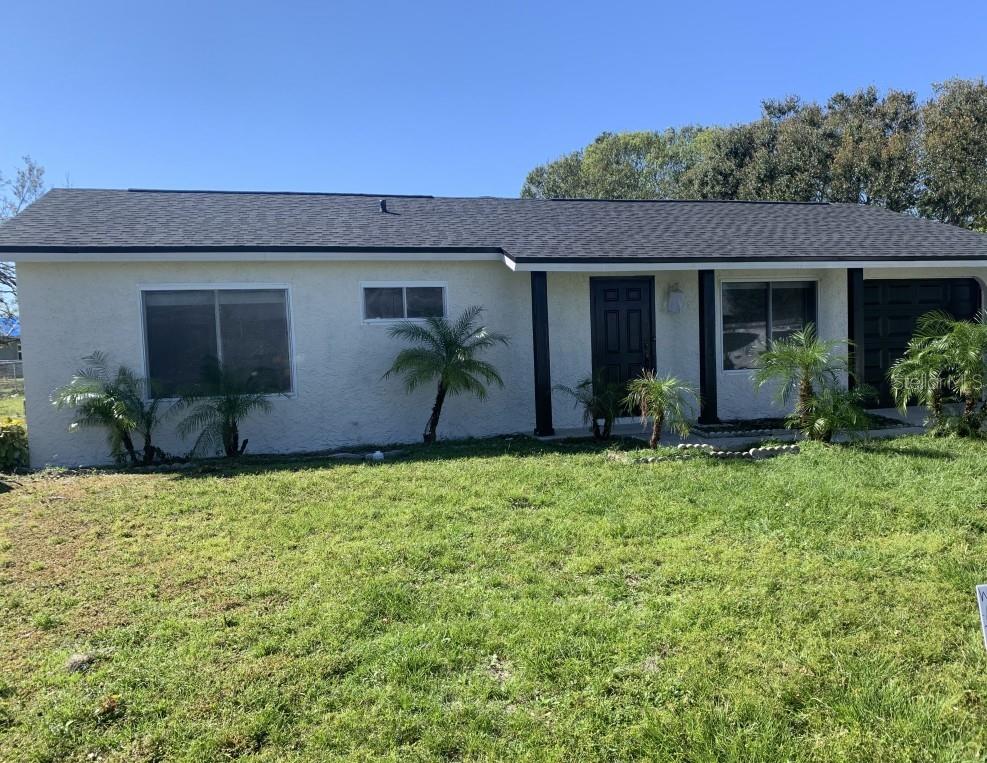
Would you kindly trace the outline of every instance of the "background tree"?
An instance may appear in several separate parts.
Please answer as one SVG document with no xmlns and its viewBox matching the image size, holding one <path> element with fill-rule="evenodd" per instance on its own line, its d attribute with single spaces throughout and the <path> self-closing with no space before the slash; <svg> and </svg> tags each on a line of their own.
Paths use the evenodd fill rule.
<svg viewBox="0 0 987 763">
<path fill-rule="evenodd" d="M 468 393 L 480 399 L 486 398 L 488 384 L 504 385 L 500 375 L 492 364 L 479 358 L 479 354 L 498 344 L 508 344 L 509 339 L 506 335 L 489 331 L 478 322 L 484 308 L 471 305 L 455 321 L 438 317 L 425 318 L 423 322 L 403 321 L 390 329 L 390 336 L 410 342 L 413 346 L 400 351 L 384 378 L 394 375 L 403 376 L 406 389 L 409 393 L 426 383 L 437 381 L 436 397 L 422 437 L 425 444 L 434 444 L 444 402 L 447 396 Z"/>
<path fill-rule="evenodd" d="M 840 92 L 830 98 L 825 115 L 828 136 L 833 142 L 828 191 L 822 195 L 828 200 L 849 203 L 876 204 L 897 211 L 905 211 L 914 208 L 918 195 L 918 147 L 920 139 L 920 113 L 915 93 L 891 90 L 882 99 L 874 86 L 849 95 Z"/>
<path fill-rule="evenodd" d="M 921 143 L 921 177 L 924 188 L 918 203 L 919 210 L 925 217 L 987 232 L 987 84 L 982 80 L 953 80 L 935 85 L 935 96 L 923 109 L 924 128 Z"/>
<path fill-rule="evenodd" d="M 13 179 L 7 179 L 0 172 L 0 224 L 17 214 L 45 193 L 44 169 L 29 156 L 23 156 L 22 166 L 16 170 Z M 9 316 L 16 311 L 16 279 L 14 263 L 4 262 L 0 264 L 0 311 Z"/>
<path fill-rule="evenodd" d="M 767 101 L 762 104 L 762 118 L 753 122 L 718 130 L 711 137 L 691 176 L 686 178 L 695 198 L 756 200 L 769 198 L 796 201 L 817 201 L 824 197 L 830 151 L 829 142 L 824 139 L 824 116 L 821 109 L 813 104 L 805 106 L 795 97 L 779 101 Z"/>
<path fill-rule="evenodd" d="M 584 149 L 562 156 L 557 160 L 535 168 L 527 176 L 520 195 L 525 198 L 631 198 L 646 199 L 673 198 L 679 196 L 685 173 L 698 157 L 696 140 L 701 132 L 701 128 L 687 127 L 680 130 L 652 132 L 603 133 Z"/>
<path fill-rule="evenodd" d="M 605 198 L 827 201 L 877 205 L 975 229 L 987 230 L 987 86 L 980 80 L 953 80 L 936 86 L 931 100 L 921 105 L 913 92 L 890 90 L 883 94 L 872 87 L 849 93 L 837 92 L 822 105 L 793 97 L 764 101 L 759 119 L 726 127 L 689 127 L 658 132 L 602 133 L 591 145 L 531 170 L 523 184 L 521 197 L 546 198 Z"/>
</svg>

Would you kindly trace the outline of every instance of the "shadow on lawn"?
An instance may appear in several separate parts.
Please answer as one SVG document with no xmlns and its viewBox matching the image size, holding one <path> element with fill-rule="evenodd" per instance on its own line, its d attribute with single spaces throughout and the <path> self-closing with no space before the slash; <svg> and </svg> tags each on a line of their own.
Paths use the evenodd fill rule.
<svg viewBox="0 0 987 763">
<path fill-rule="evenodd" d="M 642 441 L 631 438 L 615 438 L 607 442 L 596 442 L 589 437 L 547 441 L 541 441 L 525 434 L 510 436 L 442 442 L 429 446 L 419 444 L 379 446 L 382 451 L 401 451 L 398 455 L 381 462 L 366 461 L 361 458 L 341 458 L 338 454 L 344 451 L 289 455 L 247 455 L 235 460 L 220 458 L 199 461 L 187 468 L 164 473 L 178 480 L 316 469 L 326 469 L 367 465 L 377 467 L 404 463 L 438 461 L 445 462 L 464 459 L 509 457 L 526 458 L 554 454 L 602 454 L 608 450 L 641 450 Z M 378 446 L 362 446 L 349 449 L 345 453 L 366 454 L 377 450 Z M 157 473 L 152 470 L 128 469 L 132 473 Z"/>
<path fill-rule="evenodd" d="M 854 443 L 840 443 L 840 447 L 853 448 L 863 452 L 884 455 L 890 455 L 937 460 L 954 460 L 956 456 L 950 452 L 924 447 L 904 447 L 891 440 L 880 440 Z"/>
</svg>

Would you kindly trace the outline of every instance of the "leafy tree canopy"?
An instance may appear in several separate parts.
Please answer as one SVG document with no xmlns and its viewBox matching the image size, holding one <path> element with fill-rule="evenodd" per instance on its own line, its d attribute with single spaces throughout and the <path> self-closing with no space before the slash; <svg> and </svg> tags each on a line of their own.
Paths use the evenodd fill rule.
<svg viewBox="0 0 987 763">
<path fill-rule="evenodd" d="M 530 198 L 673 198 L 820 201 L 871 204 L 987 231 L 987 85 L 981 80 L 954 80 L 936 85 L 932 99 L 921 104 L 914 92 L 891 90 L 882 95 L 874 86 L 852 93 L 836 92 L 824 105 L 793 98 L 762 102 L 762 115 L 752 122 L 724 127 L 691 126 L 657 132 L 602 133 L 591 145 L 531 170 L 520 194 Z"/>
</svg>

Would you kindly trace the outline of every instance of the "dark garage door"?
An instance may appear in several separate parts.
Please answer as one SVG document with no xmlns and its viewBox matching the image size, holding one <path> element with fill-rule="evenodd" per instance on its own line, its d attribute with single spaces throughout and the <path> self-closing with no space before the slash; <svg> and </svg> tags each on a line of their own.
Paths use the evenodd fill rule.
<svg viewBox="0 0 987 763">
<path fill-rule="evenodd" d="M 913 332 L 917 318 L 932 310 L 945 310 L 958 319 L 971 319 L 980 308 L 981 290 L 976 279 L 928 279 L 924 280 L 864 280 L 864 381 L 879 392 L 881 406 L 892 406 L 886 373 L 895 360 L 902 355 Z"/>
</svg>

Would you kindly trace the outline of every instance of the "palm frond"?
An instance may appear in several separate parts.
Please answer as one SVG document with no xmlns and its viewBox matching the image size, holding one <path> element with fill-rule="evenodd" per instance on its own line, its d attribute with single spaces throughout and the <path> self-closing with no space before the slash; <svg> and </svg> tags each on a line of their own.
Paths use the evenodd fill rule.
<svg viewBox="0 0 987 763">
<path fill-rule="evenodd" d="M 472 306 L 467 308 L 454 320 L 434 317 L 419 321 L 404 321 L 392 327 L 389 332 L 392 337 L 404 340 L 413 346 L 400 350 L 383 378 L 399 375 L 403 377 L 405 389 L 410 392 L 433 380 L 439 380 L 448 395 L 467 393 L 482 399 L 486 396 L 488 384 L 503 386 L 503 381 L 494 365 L 475 356 L 497 344 L 508 344 L 509 338 L 505 335 L 491 331 L 476 323 L 483 312 L 483 307 Z"/>
<path fill-rule="evenodd" d="M 402 377 L 405 389 L 410 393 L 428 382 L 437 380 L 437 393 L 432 415 L 426 428 L 425 441 L 432 442 L 445 396 L 467 393 L 481 399 L 486 398 L 488 385 L 495 384 L 502 387 L 504 382 L 492 364 L 476 356 L 498 343 L 507 344 L 510 339 L 505 335 L 489 331 L 478 322 L 484 308 L 471 305 L 455 320 L 439 317 L 428 318 L 423 321 L 403 321 L 390 328 L 390 336 L 412 345 L 399 351 L 391 365 L 382 378 L 398 375 Z"/>
<path fill-rule="evenodd" d="M 755 388 L 760 388 L 769 383 L 778 383 L 777 398 L 786 405 L 804 381 L 813 386 L 832 386 L 838 382 L 840 374 L 849 371 L 846 354 L 837 351 L 850 345 L 846 340 L 823 340 L 818 337 L 814 324 L 809 323 L 801 330 L 784 339 L 775 340 L 768 349 L 758 355 L 758 365 L 752 377 Z"/>
<path fill-rule="evenodd" d="M 176 427 L 180 436 L 184 438 L 195 432 L 214 426 L 219 419 L 219 416 L 216 407 L 208 404 L 202 404 L 192 410 L 189 414 L 179 421 Z"/>
<path fill-rule="evenodd" d="M 176 427 L 183 439 L 194 433 L 198 433 L 192 447 L 192 454 L 200 453 L 205 446 L 224 445 L 223 432 L 238 430 L 241 420 L 255 413 L 265 413 L 271 411 L 273 406 L 268 395 L 257 390 L 254 377 L 237 369 L 226 366 L 215 358 L 207 358 L 203 365 L 201 376 L 203 383 L 196 388 L 186 391 L 173 407 L 172 411 L 189 411 Z M 226 455 L 236 455 L 230 451 Z"/>
</svg>

